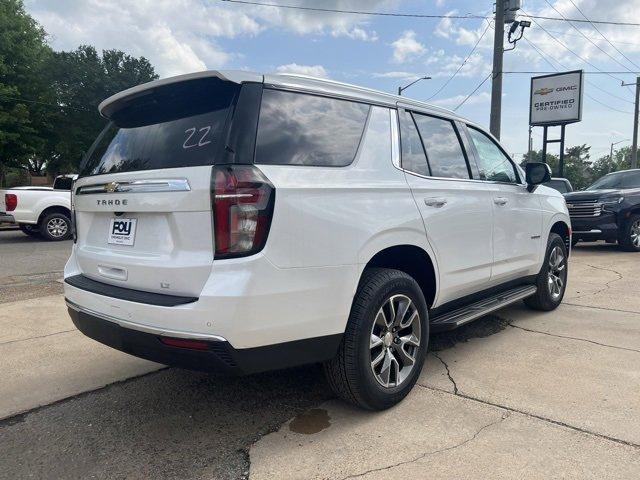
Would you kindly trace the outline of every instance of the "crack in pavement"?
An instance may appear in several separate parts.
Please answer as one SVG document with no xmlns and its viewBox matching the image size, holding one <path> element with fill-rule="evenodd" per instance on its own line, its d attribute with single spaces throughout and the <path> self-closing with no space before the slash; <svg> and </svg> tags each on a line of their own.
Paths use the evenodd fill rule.
<svg viewBox="0 0 640 480">
<path fill-rule="evenodd" d="M 586 266 L 594 269 L 608 272 L 616 274 L 619 277 L 604 283 L 604 288 L 602 288 L 593 292 L 586 293 L 572 298 L 573 300 L 582 298 L 589 295 L 596 295 L 605 291 L 611 288 L 610 284 L 624 279 L 624 276 L 619 272 L 615 270 L 603 267 L 596 266 L 589 264 L 584 263 Z"/>
<path fill-rule="evenodd" d="M 431 352 L 433 356 L 437 358 L 443 365 L 445 367 L 447 375 L 454 388 L 454 393 L 456 396 L 459 392 L 457 385 L 451 374 L 448 364 L 436 353 L 435 352 Z"/>
<path fill-rule="evenodd" d="M 530 329 L 517 325 L 513 324 L 512 321 L 507 321 L 507 323 L 510 327 L 522 330 L 528 332 L 540 334 L 554 337 L 575 340 L 593 344 L 599 346 L 616 349 L 633 352 L 640 353 L 640 350 L 624 347 L 601 343 L 595 341 L 582 338 L 574 337 L 546 332 L 537 330 Z"/>
<path fill-rule="evenodd" d="M 546 417 L 507 406 L 461 393 L 455 394 L 444 389 L 417 383 L 418 386 L 432 391 L 440 392 L 445 394 L 452 395 L 482 404 L 502 409 L 511 412 L 521 414 L 527 417 L 534 418 L 549 423 L 582 433 L 624 445 L 640 449 L 640 444 L 624 440 L 595 432 Z"/>
<path fill-rule="evenodd" d="M 52 333 L 38 336 L 20 339 L 6 341 L 4 342 L 0 342 L 0 346 L 10 344 L 22 342 L 32 340 L 44 338 L 61 334 L 77 331 L 77 329 L 73 328 L 75 329 L 71 329 Z"/>
<path fill-rule="evenodd" d="M 640 315 L 640 311 L 626 310 L 607 307 L 595 306 L 591 305 L 577 304 L 564 301 L 563 300 L 562 305 L 576 306 L 577 307 L 595 309 L 608 311 L 612 311 Z"/>
<path fill-rule="evenodd" d="M 425 452 L 412 459 L 399 462 L 388 466 L 375 468 L 356 474 L 349 475 L 340 479 L 343 480 L 362 477 L 371 473 L 389 470 L 404 465 L 416 462 L 428 456 L 434 455 L 459 448 L 473 441 L 486 429 L 503 422 L 505 420 L 510 417 L 511 413 L 507 412 L 502 414 L 500 418 L 481 427 L 470 437 L 459 443 L 448 447 Z"/>
</svg>

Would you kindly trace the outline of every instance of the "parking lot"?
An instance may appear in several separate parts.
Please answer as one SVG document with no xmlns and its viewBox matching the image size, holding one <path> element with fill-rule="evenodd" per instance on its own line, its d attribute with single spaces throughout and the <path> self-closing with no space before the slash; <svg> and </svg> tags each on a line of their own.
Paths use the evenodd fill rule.
<svg viewBox="0 0 640 480">
<path fill-rule="evenodd" d="M 639 255 L 620 252 L 614 244 L 579 244 L 571 258 L 569 287 L 562 307 L 547 314 L 532 312 L 519 305 L 484 318 L 457 331 L 432 337 L 430 353 L 417 388 L 398 406 L 381 413 L 359 411 L 333 399 L 317 366 L 233 379 L 165 367 L 134 358 L 91 341 L 75 330 L 65 311 L 60 277 L 71 242 L 49 243 L 27 237 L 18 231 L 1 231 L 0 236 L 0 348 L 0 478 L 303 478 L 640 478 L 640 288 L 637 278 Z"/>
</svg>

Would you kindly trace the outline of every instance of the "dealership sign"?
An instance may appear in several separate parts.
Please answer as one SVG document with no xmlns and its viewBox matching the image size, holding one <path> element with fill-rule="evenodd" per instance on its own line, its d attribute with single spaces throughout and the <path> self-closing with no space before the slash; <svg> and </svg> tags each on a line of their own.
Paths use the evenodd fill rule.
<svg viewBox="0 0 640 480">
<path fill-rule="evenodd" d="M 536 77 L 532 77 L 531 81 L 530 104 L 530 126 L 541 126 L 562 125 L 581 121 L 582 111 L 583 70 L 569 72 Z"/>
</svg>

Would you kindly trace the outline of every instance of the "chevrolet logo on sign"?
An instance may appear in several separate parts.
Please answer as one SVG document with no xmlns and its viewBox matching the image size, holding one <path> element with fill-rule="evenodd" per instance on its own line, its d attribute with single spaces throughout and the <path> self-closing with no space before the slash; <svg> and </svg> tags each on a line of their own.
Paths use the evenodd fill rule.
<svg viewBox="0 0 640 480">
<path fill-rule="evenodd" d="M 542 88 L 535 91 L 534 94 L 541 95 L 546 95 L 553 92 L 554 90 L 550 88 Z"/>
</svg>

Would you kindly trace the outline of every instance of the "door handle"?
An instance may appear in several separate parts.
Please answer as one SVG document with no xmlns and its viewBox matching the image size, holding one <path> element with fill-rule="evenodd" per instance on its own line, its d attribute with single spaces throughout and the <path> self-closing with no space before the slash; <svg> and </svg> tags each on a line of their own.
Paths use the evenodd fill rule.
<svg viewBox="0 0 640 480">
<path fill-rule="evenodd" d="M 494 203 L 499 206 L 503 206 L 507 204 L 508 203 L 508 199 L 504 197 L 497 197 L 495 198 L 494 199 Z"/>
<path fill-rule="evenodd" d="M 447 200 L 444 198 L 424 198 L 424 202 L 426 206 L 437 208 L 440 208 L 447 204 Z"/>
</svg>

